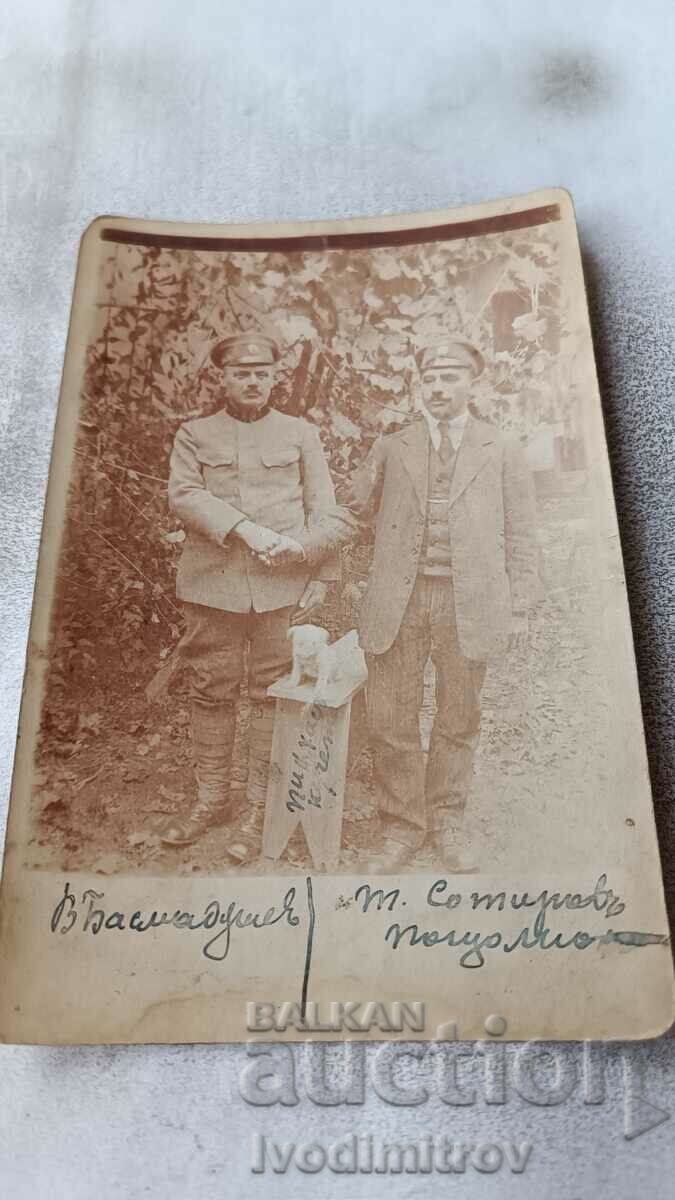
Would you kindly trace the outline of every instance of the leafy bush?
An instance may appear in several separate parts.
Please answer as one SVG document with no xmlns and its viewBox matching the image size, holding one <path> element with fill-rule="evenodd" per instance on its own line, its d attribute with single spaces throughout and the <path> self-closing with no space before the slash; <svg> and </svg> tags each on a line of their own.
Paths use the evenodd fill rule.
<svg viewBox="0 0 675 1200">
<path fill-rule="evenodd" d="M 451 331 L 470 339 L 483 351 L 487 365 L 472 398 L 476 412 L 522 436 L 543 422 L 563 421 L 573 434 L 577 419 L 574 380 L 560 378 L 559 342 L 574 335 L 561 309 L 555 225 L 527 231 L 397 249 L 279 253 L 222 253 L 115 246 L 103 265 L 82 393 L 80 428 L 54 608 L 55 656 L 50 670 L 46 724 L 59 737 L 75 737 L 78 718 L 72 701 L 95 685 L 105 689 L 141 687 L 174 645 L 182 629 L 174 579 L 183 534 L 165 503 L 168 461 L 175 432 L 183 420 L 213 410 L 217 377 L 208 355 L 216 340 L 240 330 L 255 329 L 272 334 L 283 348 L 273 402 L 284 411 L 304 416 L 317 425 L 336 482 L 357 465 L 378 435 L 401 427 L 415 410 L 417 382 L 414 350 Z M 368 547 L 356 545 L 344 551 L 342 586 L 330 612 L 334 627 L 353 624 L 368 567 Z"/>
</svg>

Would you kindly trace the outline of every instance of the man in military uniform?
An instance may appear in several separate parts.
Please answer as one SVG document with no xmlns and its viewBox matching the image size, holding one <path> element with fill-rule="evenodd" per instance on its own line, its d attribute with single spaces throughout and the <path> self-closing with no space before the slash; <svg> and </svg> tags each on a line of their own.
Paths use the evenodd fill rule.
<svg viewBox="0 0 675 1200">
<path fill-rule="evenodd" d="M 409 860 L 430 834 L 447 869 L 468 869 L 461 832 L 480 724 L 480 696 L 488 662 L 526 634 L 536 568 L 531 480 L 519 447 L 495 427 L 472 416 L 467 407 L 474 381 L 484 368 L 480 352 L 466 341 L 449 339 L 425 349 L 418 357 L 422 400 L 420 416 L 407 428 L 378 440 L 362 468 L 353 477 L 345 499 L 350 520 L 377 522 L 373 563 L 360 617 L 360 641 L 368 660 L 367 702 L 377 803 L 384 832 L 384 863 L 392 870 Z M 429 655 L 435 667 L 437 708 L 426 765 L 420 743 L 419 716 L 423 701 L 424 673 Z"/>
<path fill-rule="evenodd" d="M 294 620 L 306 622 L 325 599 L 327 583 L 336 577 L 336 562 L 330 560 L 330 542 L 321 528 L 321 516 L 334 505 L 334 493 L 318 433 L 309 423 L 269 407 L 279 349 L 273 340 L 257 333 L 228 337 L 213 348 L 210 359 L 222 374 L 222 408 L 213 415 L 185 422 L 176 435 L 170 462 L 169 505 L 185 525 L 186 537 L 177 576 L 177 597 L 183 601 L 186 625 L 180 653 L 191 669 L 191 724 L 198 797 L 188 818 L 171 821 L 161 840 L 172 846 L 185 846 L 197 840 L 208 827 L 227 818 L 231 762 L 236 722 L 236 705 L 247 659 L 250 702 L 248 813 L 229 852 L 240 862 L 251 856 L 260 833 L 267 784 L 275 702 L 267 700 L 267 687 L 289 671 L 291 658 L 288 628 Z"/>
</svg>

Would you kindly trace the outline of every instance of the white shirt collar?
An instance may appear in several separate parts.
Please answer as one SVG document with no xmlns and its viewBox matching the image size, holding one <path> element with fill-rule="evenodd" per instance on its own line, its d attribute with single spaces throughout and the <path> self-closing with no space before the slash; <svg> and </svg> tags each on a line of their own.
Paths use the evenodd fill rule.
<svg viewBox="0 0 675 1200">
<path fill-rule="evenodd" d="M 457 451 L 461 442 L 469 414 L 467 408 L 457 416 L 448 420 L 447 424 L 451 443 L 455 452 Z M 440 423 L 431 413 L 421 400 L 418 406 L 426 422 L 429 431 L 430 439 L 435 450 L 438 451 L 441 442 Z"/>
</svg>

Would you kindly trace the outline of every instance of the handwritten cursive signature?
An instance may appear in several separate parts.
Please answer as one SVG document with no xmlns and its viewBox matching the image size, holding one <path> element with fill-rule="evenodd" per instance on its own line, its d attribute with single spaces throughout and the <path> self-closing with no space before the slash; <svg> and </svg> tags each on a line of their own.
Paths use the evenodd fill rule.
<svg viewBox="0 0 675 1200">
<path fill-rule="evenodd" d="M 105 900 L 105 893 L 90 888 L 77 895 L 66 881 L 63 894 L 53 910 L 50 922 L 51 932 L 65 935 L 77 928 L 80 932 L 96 935 L 103 931 L 127 931 L 142 933 L 165 926 L 192 932 L 217 930 L 202 947 L 202 954 L 212 961 L 221 962 L 228 957 L 233 929 L 259 929 L 281 923 L 294 927 L 299 925 L 300 919 L 295 910 L 296 890 L 293 886 L 287 890 L 280 905 L 270 906 L 263 912 L 247 909 L 235 900 L 225 904 L 216 899 L 210 900 L 200 914 L 183 910 L 142 912 L 137 910 L 130 914 L 101 907 L 100 902 Z"/>
<path fill-rule="evenodd" d="M 603 872 L 587 894 L 544 890 L 538 893 L 518 892 L 473 892 L 467 897 L 449 890 L 447 879 L 437 879 L 429 886 L 425 903 L 433 909 L 455 910 L 468 900 L 474 913 L 478 911 L 535 909 L 534 919 L 514 936 L 499 928 L 486 933 L 460 928 L 445 929 L 429 928 L 419 922 L 405 924 L 395 921 L 389 924 L 384 934 L 384 940 L 395 951 L 401 946 L 430 948 L 442 946 L 461 950 L 458 961 L 463 968 L 481 968 L 486 962 L 486 951 L 497 950 L 510 954 L 519 951 L 571 950 L 580 951 L 596 946 L 612 944 L 635 947 L 668 944 L 668 935 L 637 930 L 605 928 L 600 933 L 579 929 L 564 933 L 550 928 L 547 923 L 552 913 L 561 910 L 568 912 L 587 909 L 606 920 L 624 914 L 625 905 L 621 897 L 607 885 L 607 875 Z M 394 888 L 385 893 L 382 888 L 377 889 L 362 883 L 353 895 L 362 913 L 387 911 L 394 914 L 402 903 L 400 889 Z"/>
</svg>

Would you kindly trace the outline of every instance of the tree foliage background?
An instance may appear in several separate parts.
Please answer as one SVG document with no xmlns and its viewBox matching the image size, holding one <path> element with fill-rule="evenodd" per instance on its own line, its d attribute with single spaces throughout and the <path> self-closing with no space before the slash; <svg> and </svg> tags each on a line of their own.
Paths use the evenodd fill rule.
<svg viewBox="0 0 675 1200">
<path fill-rule="evenodd" d="M 562 377 L 571 356 L 559 353 L 563 340 L 573 336 L 561 302 L 556 228 L 550 225 L 524 231 L 395 248 L 298 252 L 206 252 L 113 245 L 103 263 L 81 401 L 81 419 L 54 606 L 53 647 L 45 706 L 45 728 L 52 740 L 70 747 L 87 735 L 87 714 L 79 700 L 98 691 L 102 699 L 142 688 L 181 636 L 181 615 L 175 599 L 174 581 L 183 533 L 166 506 L 168 462 L 175 432 L 183 420 L 215 410 L 217 379 L 208 354 L 219 338 L 240 330 L 257 329 L 274 335 L 283 349 L 273 403 L 318 425 L 335 482 L 355 467 L 379 435 L 410 421 L 417 403 L 416 350 L 450 331 L 472 340 L 484 354 L 487 366 L 471 401 L 477 413 L 528 441 L 539 427 L 561 422 L 574 434 L 578 415 L 574 380 Z M 334 626 L 352 624 L 368 565 L 368 547 L 355 546 L 344 551 L 342 584 L 333 606 Z"/>
</svg>

